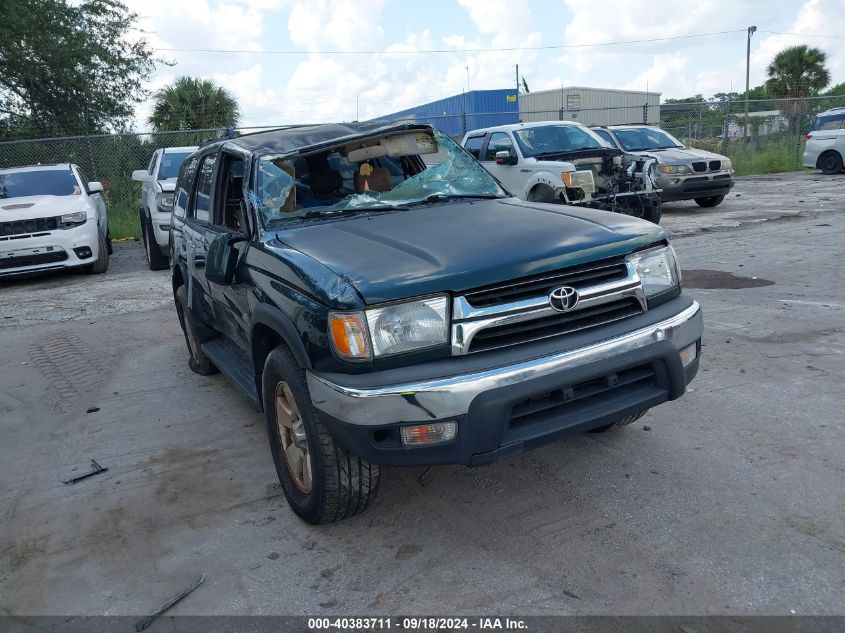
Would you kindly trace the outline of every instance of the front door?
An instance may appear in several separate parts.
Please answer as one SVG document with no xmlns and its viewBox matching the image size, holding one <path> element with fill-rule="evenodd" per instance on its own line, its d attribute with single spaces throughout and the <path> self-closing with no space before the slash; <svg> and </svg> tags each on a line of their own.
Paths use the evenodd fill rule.
<svg viewBox="0 0 845 633">
<path fill-rule="evenodd" d="M 238 263 L 234 280 L 228 284 L 209 283 L 209 287 L 217 320 L 224 334 L 244 352 L 248 350 L 249 341 L 248 318 L 248 288 L 247 279 L 248 271 L 243 263 L 249 244 L 251 229 L 244 193 L 244 184 L 245 168 L 247 157 L 225 149 L 220 154 L 214 201 L 211 231 L 215 237 L 224 233 L 228 238 L 232 246 L 238 253 Z"/>
<path fill-rule="evenodd" d="M 511 165 L 497 165 L 495 161 L 496 152 L 507 151 L 518 157 L 517 151 L 509 134 L 505 132 L 492 132 L 482 156 L 481 161 L 484 167 L 499 180 L 500 180 L 513 195 L 518 196 L 522 193 L 525 185 L 526 175 L 521 173 L 521 168 L 519 164 Z"/>
</svg>

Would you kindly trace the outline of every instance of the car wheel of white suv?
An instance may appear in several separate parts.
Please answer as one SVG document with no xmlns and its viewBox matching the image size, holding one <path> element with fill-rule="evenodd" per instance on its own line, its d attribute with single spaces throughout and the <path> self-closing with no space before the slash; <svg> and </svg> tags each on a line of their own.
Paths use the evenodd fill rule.
<svg viewBox="0 0 845 633">
<path fill-rule="evenodd" d="M 108 244 L 105 238 L 100 235 L 98 237 L 98 256 L 96 261 L 88 267 L 88 272 L 92 274 L 101 274 L 107 272 L 109 265 L 109 255 Z"/>
</svg>

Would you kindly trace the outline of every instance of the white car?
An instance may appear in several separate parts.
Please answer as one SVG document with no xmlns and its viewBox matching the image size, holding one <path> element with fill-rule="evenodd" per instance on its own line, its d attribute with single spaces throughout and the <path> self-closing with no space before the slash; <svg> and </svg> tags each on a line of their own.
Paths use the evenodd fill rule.
<svg viewBox="0 0 845 633">
<path fill-rule="evenodd" d="M 656 162 L 654 158 L 629 155 L 614 147 L 583 125 L 570 121 L 549 121 L 504 125 L 467 132 L 461 145 L 471 154 L 514 195 L 523 200 L 582 206 L 619 212 L 659 223 L 661 202 L 656 184 Z"/>
<path fill-rule="evenodd" d="M 826 175 L 841 173 L 845 167 L 843 160 L 845 156 L 845 107 L 838 107 L 818 114 L 814 119 L 812 131 L 805 136 L 806 142 L 803 158 L 803 165 L 808 168 L 819 169 Z"/>
<path fill-rule="evenodd" d="M 146 170 L 133 170 L 132 179 L 142 183 L 140 218 L 142 237 L 149 268 L 154 271 L 168 267 L 169 259 L 169 233 L 171 225 L 171 214 L 173 206 L 173 193 L 179 172 L 184 160 L 196 150 L 197 146 L 156 149 Z"/>
<path fill-rule="evenodd" d="M 12 275 L 84 266 L 90 273 L 104 273 L 108 268 L 111 243 L 102 183 L 94 181 L 89 182 L 76 164 L 57 164 L 0 169 L 0 276 Z"/>
</svg>

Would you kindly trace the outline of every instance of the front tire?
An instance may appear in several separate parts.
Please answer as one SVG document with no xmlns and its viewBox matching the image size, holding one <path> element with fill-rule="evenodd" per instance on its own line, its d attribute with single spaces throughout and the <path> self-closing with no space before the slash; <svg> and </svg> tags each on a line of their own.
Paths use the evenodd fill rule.
<svg viewBox="0 0 845 633">
<path fill-rule="evenodd" d="M 109 265 L 109 255 L 108 244 L 105 238 L 101 236 L 98 231 L 98 256 L 96 261 L 88 267 L 88 272 L 92 274 L 101 274 L 107 272 Z"/>
<path fill-rule="evenodd" d="M 538 185 L 532 188 L 527 197 L 527 201 L 536 202 L 552 203 L 557 202 L 554 189 L 546 185 Z"/>
<path fill-rule="evenodd" d="M 149 218 L 141 211 L 140 216 L 142 239 L 149 270 L 154 271 L 161 270 L 167 268 L 169 264 L 168 258 L 163 255 L 154 237 L 154 232 L 151 219 Z"/>
<path fill-rule="evenodd" d="M 711 208 L 717 206 L 724 200 L 725 196 L 710 196 L 712 197 L 696 198 L 694 200 L 700 207 L 707 208 Z"/>
<path fill-rule="evenodd" d="M 303 370 L 286 347 L 280 346 L 269 353 L 264 366 L 262 380 L 263 401 L 271 452 L 281 485 L 291 509 L 302 519 L 311 524 L 324 524 L 339 521 L 364 511 L 376 496 L 380 478 L 380 467 L 351 454 L 336 443 L 318 411 L 312 406 Z"/>
<path fill-rule="evenodd" d="M 199 375 L 206 376 L 214 374 L 219 371 L 201 349 L 202 340 L 199 335 L 199 331 L 188 305 L 186 288 L 184 284 L 178 287 L 175 294 L 175 300 L 178 318 L 185 338 L 189 353 L 189 368 Z"/>
<path fill-rule="evenodd" d="M 830 151 L 820 157 L 819 162 L 819 167 L 823 174 L 828 175 L 832 175 L 837 174 L 843 170 L 843 160 L 841 155 L 834 151 Z"/>
</svg>

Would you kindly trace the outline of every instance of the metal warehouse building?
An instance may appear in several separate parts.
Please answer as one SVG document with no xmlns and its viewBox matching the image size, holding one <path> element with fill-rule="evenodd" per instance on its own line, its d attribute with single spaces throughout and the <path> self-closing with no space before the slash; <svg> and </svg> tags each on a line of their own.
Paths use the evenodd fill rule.
<svg viewBox="0 0 845 633">
<path fill-rule="evenodd" d="M 475 90 L 379 117 L 372 121 L 404 121 L 428 124 L 453 137 L 460 136 L 471 130 L 480 128 L 520 122 L 516 88 L 493 90 Z"/>
<path fill-rule="evenodd" d="M 561 88 L 520 95 L 518 106 L 519 117 L 522 122 L 532 122 L 548 120 L 572 120 L 587 125 L 612 125 L 634 123 L 645 123 L 657 125 L 660 121 L 660 93 L 652 92 L 580 87 L 561 87 Z"/>
</svg>

